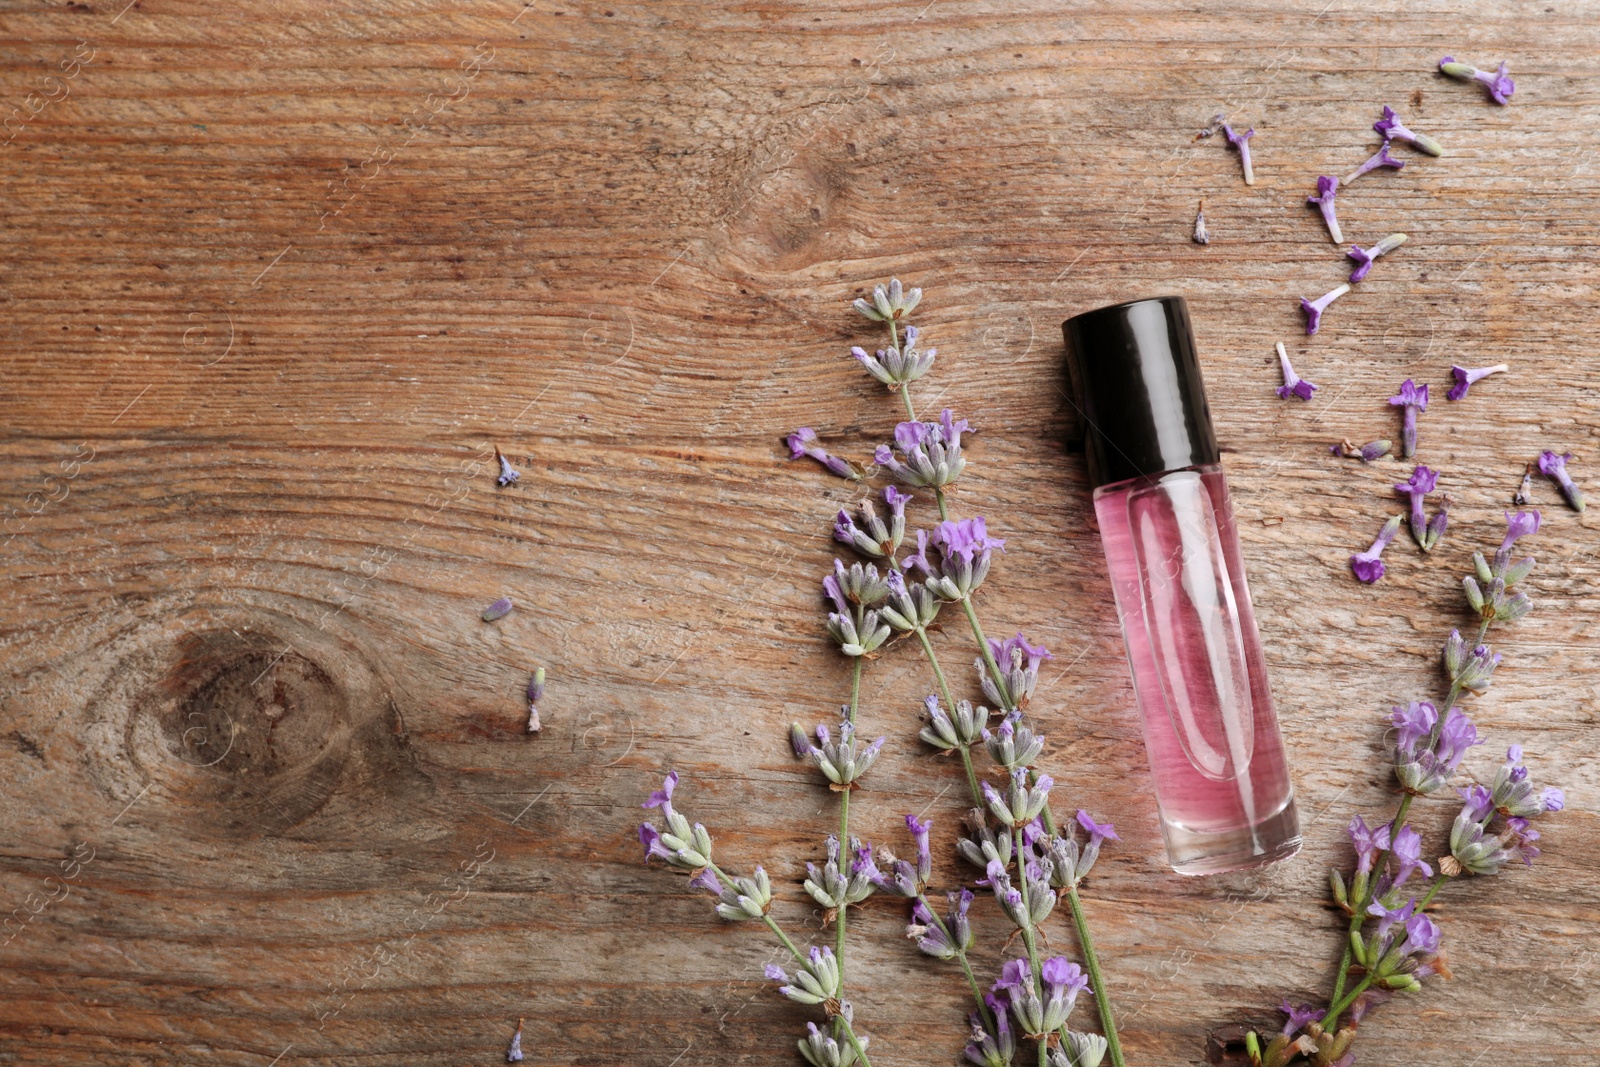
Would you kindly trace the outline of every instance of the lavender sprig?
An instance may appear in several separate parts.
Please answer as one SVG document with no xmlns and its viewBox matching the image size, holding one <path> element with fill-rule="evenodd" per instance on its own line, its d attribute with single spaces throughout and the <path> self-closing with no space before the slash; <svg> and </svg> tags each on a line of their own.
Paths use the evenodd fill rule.
<svg viewBox="0 0 1600 1067">
<path fill-rule="evenodd" d="M 1439 142 L 1430 137 L 1415 133 L 1400 122 L 1398 115 L 1393 108 L 1386 105 L 1383 108 L 1383 117 L 1373 125 L 1374 130 L 1387 141 L 1391 139 L 1408 143 L 1426 154 L 1437 157 L 1442 155 L 1443 149 Z"/>
<path fill-rule="evenodd" d="M 1418 464 L 1407 481 L 1394 486 L 1397 493 L 1409 499 L 1409 528 L 1413 538 L 1423 551 L 1430 551 L 1437 539 L 1429 522 L 1424 516 L 1424 500 L 1437 486 L 1438 472 L 1424 465 Z"/>
<path fill-rule="evenodd" d="M 1498 70 L 1492 73 L 1481 70 L 1469 64 L 1455 61 L 1452 56 L 1445 56 L 1439 62 L 1440 71 L 1449 76 L 1467 80 L 1475 80 L 1484 86 L 1491 99 L 1498 105 L 1508 105 L 1515 90 L 1515 84 L 1509 76 L 1507 63 L 1503 60 L 1499 65 Z"/>
</svg>

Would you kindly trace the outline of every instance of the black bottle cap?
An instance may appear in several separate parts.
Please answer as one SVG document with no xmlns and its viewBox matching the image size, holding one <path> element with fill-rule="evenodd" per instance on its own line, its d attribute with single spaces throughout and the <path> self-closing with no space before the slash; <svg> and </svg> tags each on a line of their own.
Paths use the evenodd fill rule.
<svg viewBox="0 0 1600 1067">
<path fill-rule="evenodd" d="M 1071 385 L 1085 431 L 1085 451 L 1091 484 L 1095 487 L 1191 466 L 1214 463 L 1220 458 L 1210 418 L 1186 304 L 1182 297 L 1161 297 L 1118 304 L 1074 316 L 1063 323 Z"/>
</svg>

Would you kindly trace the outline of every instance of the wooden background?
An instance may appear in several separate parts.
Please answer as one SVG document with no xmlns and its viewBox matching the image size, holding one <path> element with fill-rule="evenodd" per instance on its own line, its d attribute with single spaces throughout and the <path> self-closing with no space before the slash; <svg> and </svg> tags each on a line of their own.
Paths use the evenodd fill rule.
<svg viewBox="0 0 1600 1067">
<path fill-rule="evenodd" d="M 808 423 L 837 451 L 865 460 L 899 410 L 844 354 L 871 334 L 845 302 L 893 273 L 928 290 L 918 318 L 941 355 L 917 402 L 953 405 L 979 428 L 955 503 L 1009 541 L 980 600 L 991 633 L 1023 629 L 1056 651 L 1037 700 L 1061 794 L 1122 828 L 1087 894 L 1134 1065 L 1203 1063 L 1208 1032 L 1226 1022 L 1277 1024 L 1276 1001 L 1327 989 L 1341 935 L 1324 901 L 1324 866 L 1348 861 L 1343 824 L 1392 810 L 1381 717 L 1392 702 L 1438 694 L 1437 646 L 1465 617 L 1456 586 L 1474 547 L 1496 544 L 1524 462 L 1546 447 L 1577 452 L 1573 470 L 1600 496 L 1593 334 L 1600 4 L 1062 3 L 301 2 L 223 6 L 180 0 L 20 1 L 0 12 L 3 377 L 0 851 L 0 1064 L 436 1064 L 497 1063 L 520 1016 L 531 1063 L 602 1065 L 787 1064 L 807 1014 L 770 994 L 762 932 L 721 923 L 678 876 L 639 864 L 638 804 L 669 766 L 686 774 L 681 806 L 716 830 L 723 863 L 773 871 L 788 923 L 817 931 L 795 878 L 835 819 L 835 801 L 785 749 L 789 721 L 821 721 L 846 694 L 846 671 L 821 634 L 817 580 L 834 553 L 827 522 L 855 488 L 784 456 L 779 435 Z M 1121 647 L 1063 387 L 1060 319 L 1099 304 L 1173 291 L 1191 301 L 1308 835 L 1301 857 L 1260 874 L 1187 881 L 1165 871 Z M 1592 526 L 1540 483 L 1536 614 L 1502 634 L 1496 687 L 1471 703 L 1490 741 L 1469 763 L 1486 777 L 1509 741 L 1569 797 L 1535 869 L 1449 887 L 1438 910 L 1457 978 L 1373 1015 L 1357 1048 L 1363 1064 L 1593 1063 L 1600 781 L 1594 757 L 1600 568 Z M 853 998 L 879 1067 L 954 1062 L 964 1039 L 960 978 L 914 953 L 893 902 L 875 900 L 852 929 Z M 863 722 L 892 740 L 854 808 L 861 830 L 883 838 L 909 809 L 936 819 L 942 883 L 971 876 L 945 858 L 960 806 L 960 777 L 913 738 L 927 671 L 902 645 L 867 670 Z M 1397 435 L 1387 398 L 1407 375 L 1434 387 L 1421 447 L 1455 504 L 1447 541 L 1429 558 L 1397 542 L 1384 583 L 1360 588 L 1345 565 L 1392 510 L 1401 464 L 1333 461 L 1328 443 Z M 1445 144 L 1448 155 L 1364 178 L 1339 199 L 1349 240 L 1412 235 L 1306 339 L 1295 299 L 1326 292 L 1348 269 L 1303 197 L 1367 156 L 1384 102 Z M 1433 72 L 1443 54 L 1514 67 L 1512 107 Z M 1257 130 L 1253 189 L 1224 143 L 1194 137 L 1216 111 Z M 1513 365 L 1459 405 L 1441 398 L 1454 361 Z M 1323 389 L 1311 404 L 1278 401 L 1274 341 Z M 520 691 L 533 664 L 550 668 L 542 737 L 522 735 Z M 953 626 L 938 645 L 968 692 L 970 646 Z M 1443 802 L 1418 806 L 1435 856 L 1453 810 Z M 1002 923 L 984 906 L 981 962 L 997 970 Z M 494 487 L 492 445 L 523 469 L 517 488 Z M 492 627 L 477 612 L 501 594 L 520 607 Z M 1214 241 L 1188 241 L 1201 196 Z"/>
</svg>

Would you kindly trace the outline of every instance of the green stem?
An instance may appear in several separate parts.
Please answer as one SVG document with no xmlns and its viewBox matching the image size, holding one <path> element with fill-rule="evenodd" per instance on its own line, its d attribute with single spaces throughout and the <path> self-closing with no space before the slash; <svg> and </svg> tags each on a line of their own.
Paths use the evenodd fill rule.
<svg viewBox="0 0 1600 1067">
<path fill-rule="evenodd" d="M 1113 1067 L 1125 1067 L 1124 1060 L 1108 992 L 1076 887 L 1071 887 L 1066 891 L 1072 918 L 1084 956 L 1092 990 L 1095 998 Z"/>
<path fill-rule="evenodd" d="M 953 714 L 955 710 L 955 704 L 945 676 L 940 665 L 924 628 L 919 628 L 914 631 L 917 635 L 932 669 L 944 700 L 946 708 Z"/>
<path fill-rule="evenodd" d="M 843 1028 L 843 1032 L 853 1048 L 862 1067 L 871 1067 L 864 1049 L 849 1020 L 842 1015 L 834 1017 Z"/>
<path fill-rule="evenodd" d="M 1436 876 L 1426 895 L 1418 902 L 1415 909 L 1417 913 L 1422 912 L 1433 900 L 1449 877 L 1441 871 Z"/>
<path fill-rule="evenodd" d="M 961 756 L 962 762 L 974 806 L 980 810 L 985 809 L 986 805 L 971 756 L 969 746 L 963 745 L 959 749 Z"/>
<path fill-rule="evenodd" d="M 915 411 L 909 393 L 909 384 L 902 384 L 898 390 L 902 396 L 907 413 L 908 421 L 916 421 Z"/>
<path fill-rule="evenodd" d="M 797 962 L 804 964 L 806 959 L 780 927 L 770 915 L 765 915 L 762 920 L 791 954 Z M 713 864 L 712 868 L 723 880 L 732 881 L 729 877 Z"/>
<path fill-rule="evenodd" d="M 1366 991 L 1373 983 L 1373 976 L 1368 974 L 1343 998 L 1334 1004 L 1320 1024 L 1324 1030 L 1331 1030 L 1336 1024 L 1338 1019 L 1360 994 Z"/>
<path fill-rule="evenodd" d="M 1006 677 L 1003 675 L 993 654 L 969 597 L 963 599 L 961 603 L 978 646 L 983 660 L 993 679 L 1005 705 L 1004 711 L 1008 711 L 1015 707 L 1015 702 L 1010 693 Z"/>
<path fill-rule="evenodd" d="M 1377 852 L 1368 880 L 1367 886 L 1359 896 L 1351 900 L 1352 912 L 1345 939 L 1345 944 L 1330 1000 L 1336 1004 L 1344 994 L 1353 955 L 1350 945 L 1351 939 L 1358 934 L 1366 918 L 1366 908 L 1374 898 L 1379 878 L 1386 861 L 1388 849 Z M 1409 792 L 1402 797 L 1395 816 L 1389 825 L 1389 835 L 1391 842 L 1404 821 L 1414 798 Z"/>
</svg>

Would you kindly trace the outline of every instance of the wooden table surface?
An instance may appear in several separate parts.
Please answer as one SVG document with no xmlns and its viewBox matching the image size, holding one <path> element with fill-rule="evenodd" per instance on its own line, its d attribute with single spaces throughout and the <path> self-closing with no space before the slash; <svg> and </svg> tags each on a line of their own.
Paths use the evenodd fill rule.
<svg viewBox="0 0 1600 1067">
<path fill-rule="evenodd" d="M 1439 695 L 1438 645 L 1466 617 L 1458 586 L 1474 547 L 1497 545 L 1525 460 L 1553 447 L 1599 492 L 1594 324 L 1600 5 L 1022 3 L 306 3 L 218 6 L 181 0 L 23 1 L 0 12 L 3 382 L 0 824 L 0 1064 L 435 1064 L 497 1063 L 519 1016 L 534 1064 L 783 1064 L 809 1014 L 771 994 L 761 931 L 720 922 L 678 876 L 639 863 L 639 803 L 669 766 L 684 773 L 683 807 L 716 830 L 723 863 L 772 871 L 786 922 L 814 937 L 819 919 L 795 880 L 835 820 L 836 802 L 786 750 L 785 726 L 825 718 L 847 694 L 847 670 L 822 633 L 817 582 L 835 552 L 828 521 L 858 490 L 783 451 L 780 435 L 811 424 L 835 452 L 866 460 L 900 410 L 845 354 L 872 335 L 846 301 L 894 274 L 927 290 L 917 317 L 940 356 L 916 401 L 954 407 L 978 428 L 954 503 L 1008 541 L 979 602 L 991 633 L 1026 632 L 1055 651 L 1035 703 L 1064 809 L 1087 806 L 1122 829 L 1086 891 L 1133 1065 L 1201 1063 L 1213 1027 L 1278 1023 L 1275 1003 L 1328 988 L 1341 926 L 1325 902 L 1325 866 L 1350 862 L 1344 824 L 1393 812 L 1382 717 L 1393 702 Z M 1171 292 L 1190 299 L 1308 838 L 1301 856 L 1262 873 L 1194 880 L 1168 873 L 1063 375 L 1059 321 L 1101 303 Z M 1568 791 L 1534 869 L 1448 887 L 1438 911 L 1456 977 L 1371 1015 L 1357 1047 L 1363 1064 L 1594 1063 L 1600 778 L 1594 758 L 1600 611 L 1594 520 L 1567 510 L 1541 479 L 1535 615 L 1500 634 L 1497 684 L 1469 704 L 1490 741 L 1468 763 L 1486 778 L 1508 742 L 1524 743 L 1535 775 Z M 903 907 L 876 899 L 851 927 L 851 995 L 880 1067 L 955 1062 L 964 1039 L 961 979 L 903 939 Z M 867 668 L 863 728 L 891 739 L 852 811 L 862 833 L 888 839 L 908 809 L 937 820 L 940 884 L 971 877 L 947 852 L 962 798 L 959 772 L 915 741 L 926 667 L 902 644 Z M 1453 523 L 1431 557 L 1397 542 L 1383 583 L 1359 587 L 1345 564 L 1393 510 L 1402 463 L 1334 461 L 1329 443 L 1397 435 L 1388 398 L 1408 375 L 1433 386 L 1419 458 L 1443 471 Z M 1296 302 L 1339 283 L 1348 267 L 1303 197 L 1368 156 L 1385 102 L 1448 150 L 1363 179 L 1340 198 L 1348 240 L 1411 236 L 1306 339 Z M 1509 58 L 1518 92 L 1508 108 L 1433 69 L 1446 52 L 1485 66 Z M 1253 188 L 1221 138 L 1195 138 L 1215 112 L 1255 129 Z M 1321 390 L 1310 404 L 1276 399 L 1278 340 Z M 1441 398 L 1455 362 L 1512 366 L 1457 405 Z M 550 668 L 542 736 L 522 734 L 522 689 L 533 664 Z M 952 626 L 935 641 L 968 692 L 971 644 Z M 997 970 L 1004 923 L 983 905 L 980 966 Z M 1439 800 L 1417 815 L 1435 856 L 1454 810 Z M 514 489 L 493 484 L 495 445 L 523 471 Z M 518 610 L 492 626 L 478 612 L 504 594 Z M 1188 239 L 1203 196 L 1213 243 Z"/>
</svg>

